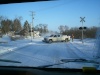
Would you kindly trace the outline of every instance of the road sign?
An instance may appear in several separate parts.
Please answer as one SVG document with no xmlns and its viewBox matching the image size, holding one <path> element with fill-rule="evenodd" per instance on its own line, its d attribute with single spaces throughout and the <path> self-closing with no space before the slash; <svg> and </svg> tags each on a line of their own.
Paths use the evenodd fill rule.
<svg viewBox="0 0 100 75">
<path fill-rule="evenodd" d="M 85 20 L 85 17 L 81 18 L 83 17 L 80 17 L 81 21 L 79 22 L 85 22 L 84 18 Z"/>
</svg>

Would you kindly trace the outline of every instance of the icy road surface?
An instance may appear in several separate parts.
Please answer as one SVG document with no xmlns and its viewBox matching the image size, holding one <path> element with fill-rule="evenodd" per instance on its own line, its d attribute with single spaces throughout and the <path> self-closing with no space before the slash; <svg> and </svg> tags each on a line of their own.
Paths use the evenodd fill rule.
<svg viewBox="0 0 100 75">
<path fill-rule="evenodd" d="M 92 59 L 93 57 L 93 52 L 94 52 L 92 48 L 92 50 L 88 49 L 91 48 L 92 45 L 94 45 L 94 44 L 88 45 L 88 43 L 83 44 L 77 40 L 74 42 L 62 42 L 47 44 L 49 43 L 43 43 L 42 40 L 38 40 L 40 41 L 26 42 L 28 41 L 24 42 L 26 41 L 23 42 L 25 43 L 21 42 L 18 44 L 17 42 L 17 44 L 19 48 L 16 48 L 14 51 L 13 49 L 10 51 L 6 53 L 0 55 L 0 59 L 6 59 L 18 61 L 22 62 L 20 63 L 3 62 L 0 62 L 0 65 L 9 66 L 31 66 L 31 67 L 33 66 L 34 67 L 46 65 L 60 63 L 62 62 L 59 60 L 64 59 L 75 59 L 79 58 Z M 87 66 L 93 66 L 94 64 L 87 63 L 89 64 L 82 63 L 78 64 L 80 63 L 66 63 L 64 64 L 51 66 L 53 67 L 68 68 L 82 68 L 85 64 L 85 66 L 89 65 Z M 23 45 L 21 44 L 26 45 L 21 47 L 19 46 L 21 45 Z M 15 44 L 14 46 L 16 46 Z"/>
</svg>

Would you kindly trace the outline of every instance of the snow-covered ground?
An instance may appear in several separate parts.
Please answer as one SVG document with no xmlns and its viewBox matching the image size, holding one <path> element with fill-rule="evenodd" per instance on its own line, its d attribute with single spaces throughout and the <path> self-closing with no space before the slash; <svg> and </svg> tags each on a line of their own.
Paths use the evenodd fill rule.
<svg viewBox="0 0 100 75">
<path fill-rule="evenodd" d="M 63 63 L 59 60 L 64 59 L 78 59 L 83 58 L 89 60 L 98 60 L 94 58 L 96 56 L 97 52 L 97 50 L 95 46 L 96 39 L 84 39 L 84 43 L 82 43 L 80 39 L 74 39 L 73 43 L 72 41 L 68 42 L 58 42 L 49 44 L 47 43 L 42 42 L 43 38 L 42 37 L 36 38 L 35 37 L 32 41 L 30 37 L 29 37 L 26 39 L 19 40 L 15 41 L 10 41 L 9 37 L 7 36 L 2 37 L 4 38 L 0 38 L 0 42 L 4 41 L 8 43 L 0 43 L 0 59 L 6 59 L 18 61 L 22 62 L 20 63 L 14 63 L 4 62 L 0 62 L 0 65 L 4 65 L 9 66 L 7 65 L 22 66 L 31 66 L 38 67 L 36 66 L 50 65 L 52 64 Z M 69 68 L 82 68 L 84 66 L 89 66 L 98 67 L 100 70 L 99 66 L 93 63 L 84 63 L 68 62 L 70 63 L 66 63 L 58 65 L 50 66 L 51 67 Z"/>
</svg>

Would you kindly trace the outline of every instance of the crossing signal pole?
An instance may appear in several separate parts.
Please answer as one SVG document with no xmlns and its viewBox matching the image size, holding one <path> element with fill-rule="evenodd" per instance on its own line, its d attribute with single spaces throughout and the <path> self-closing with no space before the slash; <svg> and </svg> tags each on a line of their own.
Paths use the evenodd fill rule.
<svg viewBox="0 0 100 75">
<path fill-rule="evenodd" d="M 83 26 L 83 22 L 85 22 L 84 18 L 85 20 L 85 17 L 81 18 L 83 17 L 80 17 L 81 21 L 79 22 L 82 22 L 82 44 L 83 42 L 83 36 L 84 38 L 83 34 L 83 30 L 84 30 Z"/>
</svg>

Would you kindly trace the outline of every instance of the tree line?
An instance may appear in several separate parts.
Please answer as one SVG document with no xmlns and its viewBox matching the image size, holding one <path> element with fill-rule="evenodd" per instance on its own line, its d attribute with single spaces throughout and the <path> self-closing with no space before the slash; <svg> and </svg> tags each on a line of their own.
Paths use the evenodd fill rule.
<svg viewBox="0 0 100 75">
<path fill-rule="evenodd" d="M 79 29 L 79 27 L 75 27 L 69 28 L 69 27 L 65 25 L 64 27 L 64 25 L 60 25 L 58 28 L 61 34 L 66 35 L 70 35 L 70 37 L 73 33 L 74 37 L 74 38 L 79 39 L 81 39 L 82 34 L 82 30 Z M 83 31 L 84 38 L 95 38 L 97 30 L 98 27 L 94 26 L 90 27 L 88 27 L 85 29 Z"/>
<path fill-rule="evenodd" d="M 12 20 L 7 18 L 5 18 L 2 16 L 0 16 L 0 29 L 3 35 L 4 34 L 9 34 L 7 33 L 12 31 L 16 34 L 22 35 L 25 36 L 30 35 L 28 34 L 32 31 L 39 31 L 41 35 L 43 33 L 48 33 L 49 32 L 48 27 L 48 25 L 46 24 L 39 24 L 33 27 L 31 26 L 27 20 L 25 21 L 23 25 L 22 26 L 21 19 L 20 17 L 19 17 Z M 79 27 L 74 27 L 70 28 L 66 25 L 60 25 L 58 28 L 61 34 L 68 35 L 70 35 L 70 37 L 73 33 L 74 37 L 74 38 L 78 39 L 81 38 L 82 32 L 81 30 L 79 30 Z M 97 29 L 97 27 L 93 26 L 91 27 L 89 27 L 83 31 L 84 32 L 84 38 L 95 38 L 96 33 Z"/>
<path fill-rule="evenodd" d="M 12 31 L 17 34 L 19 34 L 25 36 L 27 34 L 29 34 L 29 32 L 38 31 L 41 33 L 47 33 L 48 31 L 48 25 L 46 24 L 39 24 L 34 27 L 31 26 L 27 20 L 24 22 L 24 25 L 22 25 L 20 17 L 18 18 L 16 18 L 13 20 L 6 18 L 5 18 L 1 16 L 0 17 L 0 29 L 2 33 L 3 34 L 7 34 L 11 31 Z"/>
<path fill-rule="evenodd" d="M 17 19 L 12 20 L 8 19 L 1 19 L 0 22 L 0 28 L 2 32 L 2 34 L 8 34 L 9 31 L 13 31 L 18 32 L 22 29 L 20 20 L 16 18 Z"/>
</svg>

